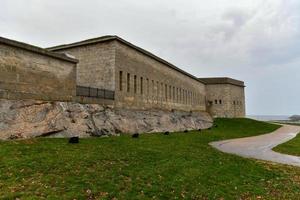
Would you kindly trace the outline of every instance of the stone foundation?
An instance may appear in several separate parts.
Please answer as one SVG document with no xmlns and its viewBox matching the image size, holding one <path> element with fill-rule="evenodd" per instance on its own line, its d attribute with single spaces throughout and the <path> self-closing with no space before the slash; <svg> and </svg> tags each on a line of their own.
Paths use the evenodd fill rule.
<svg viewBox="0 0 300 200">
<path fill-rule="evenodd" d="M 112 108 L 94 104 L 83 104 L 68 102 L 49 102 L 30 100 L 8 100 L 0 99 L 0 139 L 21 139 L 39 137 L 66 137 L 75 136 L 84 137 L 125 134 L 138 133 L 168 132 L 204 129 L 211 127 L 213 123 L 212 118 L 205 112 L 190 113 L 188 112 L 170 112 L 158 110 L 148 111 L 129 110 L 121 109 L 116 110 Z"/>
</svg>

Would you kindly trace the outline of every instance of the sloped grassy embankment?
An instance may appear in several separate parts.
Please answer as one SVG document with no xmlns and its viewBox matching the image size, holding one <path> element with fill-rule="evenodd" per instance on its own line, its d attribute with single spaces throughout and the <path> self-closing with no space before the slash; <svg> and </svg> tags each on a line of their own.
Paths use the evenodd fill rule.
<svg viewBox="0 0 300 200">
<path fill-rule="evenodd" d="M 31 199 L 94 199 L 225 199 L 297 199 L 300 192 L 300 169 L 279 165 L 272 165 L 219 152 L 207 144 L 212 141 L 241 137 L 251 136 L 271 132 L 279 126 L 247 119 L 217 119 L 215 123 L 218 126 L 209 130 L 184 133 L 172 133 L 168 136 L 161 134 L 145 134 L 136 140 L 127 135 L 118 137 L 81 139 L 79 144 L 71 145 L 67 143 L 67 139 L 50 139 L 44 138 L 28 140 L 0 142 L 0 199 L 12 198 Z"/>
</svg>

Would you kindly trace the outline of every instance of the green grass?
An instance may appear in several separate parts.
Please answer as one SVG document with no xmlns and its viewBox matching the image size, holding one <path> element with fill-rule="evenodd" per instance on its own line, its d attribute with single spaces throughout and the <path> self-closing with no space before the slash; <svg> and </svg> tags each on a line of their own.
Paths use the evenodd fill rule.
<svg viewBox="0 0 300 200">
<path fill-rule="evenodd" d="M 44 138 L 20 141 L 0 142 L 0 199 L 87 199 L 88 197 L 98 199 L 238 199 L 297 199 L 300 192 L 299 169 L 280 165 L 273 165 L 249 159 L 242 158 L 217 151 L 208 145 L 209 142 L 231 138 L 252 136 L 273 131 L 280 126 L 247 119 L 217 119 L 215 123 L 219 126 L 203 132 L 173 133 L 168 136 L 160 134 L 144 134 L 138 139 L 133 139 L 128 136 L 82 139 L 79 144 L 72 145 L 67 143 L 67 139 L 50 139 Z"/>
<path fill-rule="evenodd" d="M 300 156 L 300 134 L 298 134 L 295 138 L 274 148 L 273 150 L 279 152 L 286 154 Z"/>
</svg>

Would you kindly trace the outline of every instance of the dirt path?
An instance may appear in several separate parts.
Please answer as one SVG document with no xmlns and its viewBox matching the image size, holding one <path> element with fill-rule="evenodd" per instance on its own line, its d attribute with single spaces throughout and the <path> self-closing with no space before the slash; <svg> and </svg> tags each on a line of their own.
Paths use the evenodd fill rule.
<svg viewBox="0 0 300 200">
<path fill-rule="evenodd" d="M 236 154 L 237 155 L 248 158 L 253 158 L 268 161 L 297 166 L 300 166 L 300 157 L 283 154 L 272 151 L 272 148 L 280 144 L 288 141 L 295 137 L 300 131 L 300 126 L 284 125 L 282 127 L 271 133 L 263 135 L 251 137 L 237 139 L 233 139 L 215 142 L 210 143 L 210 145 L 219 150 L 226 153 Z"/>
</svg>

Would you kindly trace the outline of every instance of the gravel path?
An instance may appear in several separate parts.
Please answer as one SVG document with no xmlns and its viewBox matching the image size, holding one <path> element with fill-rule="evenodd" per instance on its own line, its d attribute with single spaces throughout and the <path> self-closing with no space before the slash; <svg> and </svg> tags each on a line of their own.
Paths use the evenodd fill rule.
<svg viewBox="0 0 300 200">
<path fill-rule="evenodd" d="M 288 141 L 295 137 L 300 131 L 300 126 L 284 125 L 282 127 L 271 133 L 263 135 L 251 137 L 236 139 L 227 140 L 215 142 L 210 143 L 210 145 L 219 150 L 226 153 L 236 154 L 237 155 L 248 158 L 253 158 L 268 161 L 296 166 L 300 166 L 300 157 L 284 154 L 279 153 L 272 151 L 272 148 L 280 144 Z"/>
</svg>

